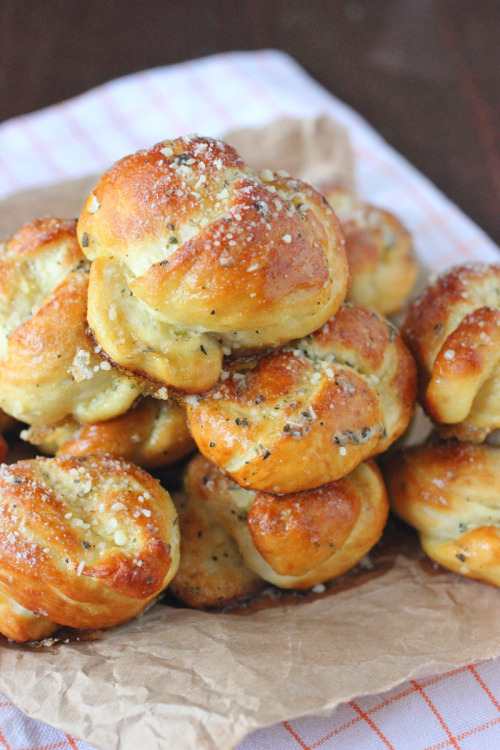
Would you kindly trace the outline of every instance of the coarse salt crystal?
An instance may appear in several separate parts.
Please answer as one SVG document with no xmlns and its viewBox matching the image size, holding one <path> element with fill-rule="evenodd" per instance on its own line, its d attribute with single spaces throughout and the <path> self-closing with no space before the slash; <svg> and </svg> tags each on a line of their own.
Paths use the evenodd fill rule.
<svg viewBox="0 0 500 750">
<path fill-rule="evenodd" d="M 124 531 L 119 529 L 120 530 L 115 531 L 114 536 L 114 541 L 116 545 L 121 546 L 125 545 L 126 544 L 128 540 L 128 536 L 127 535 Z"/>
<path fill-rule="evenodd" d="M 93 194 L 92 194 L 87 202 L 87 206 L 86 207 L 89 213 L 94 214 L 95 214 L 100 207 L 100 205 L 95 195 Z"/>
<path fill-rule="evenodd" d="M 273 172 L 269 169 L 265 169 L 261 171 L 259 175 L 262 181 L 265 182 L 270 182 L 272 181 L 274 177 Z"/>
</svg>

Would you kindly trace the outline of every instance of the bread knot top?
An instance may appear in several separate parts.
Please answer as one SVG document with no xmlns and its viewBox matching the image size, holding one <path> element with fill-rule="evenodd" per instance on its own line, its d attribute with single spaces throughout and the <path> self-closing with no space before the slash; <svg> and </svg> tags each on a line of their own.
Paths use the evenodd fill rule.
<svg viewBox="0 0 500 750">
<path fill-rule="evenodd" d="M 186 137 L 163 142 L 118 161 L 102 178 L 88 199 L 78 222 L 78 236 L 83 253 L 93 261 L 89 289 L 89 322 L 100 345 L 119 365 L 152 380 L 193 393 L 206 391 L 219 378 L 223 354 L 230 352 L 237 356 L 266 347 L 274 347 L 315 330 L 335 312 L 345 295 L 348 277 L 343 235 L 333 211 L 320 193 L 302 181 L 268 170 L 256 171 L 248 168 L 232 147 L 218 140 L 200 137 Z"/>
<path fill-rule="evenodd" d="M 78 628 L 94 628 L 109 627 L 129 619 L 145 609 L 149 602 L 163 590 L 175 573 L 179 562 L 179 536 L 177 515 L 169 494 L 147 473 L 122 459 L 106 456 L 62 457 L 48 459 L 38 458 L 0 467 L 0 591 L 28 610 L 58 624 Z"/>
<path fill-rule="evenodd" d="M 310 489 L 341 478 L 362 461 L 387 449 L 405 429 L 413 411 L 416 392 L 416 372 L 413 360 L 395 329 L 376 313 L 354 303 L 344 303 L 334 317 L 312 334 L 297 340 L 280 350 L 263 356 L 237 360 L 227 365 L 220 383 L 208 393 L 186 398 L 188 420 L 193 437 L 202 453 L 241 486 L 273 493 L 287 493 Z"/>
</svg>

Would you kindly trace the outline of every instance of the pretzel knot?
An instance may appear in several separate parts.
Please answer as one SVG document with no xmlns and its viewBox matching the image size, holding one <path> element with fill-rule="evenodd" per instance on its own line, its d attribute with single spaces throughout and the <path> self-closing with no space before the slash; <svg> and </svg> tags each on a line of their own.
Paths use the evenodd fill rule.
<svg viewBox="0 0 500 750">
<path fill-rule="evenodd" d="M 421 399 L 425 409 L 434 420 L 447 426 L 442 431 L 446 435 L 481 443 L 491 431 L 500 427 L 500 265 L 477 264 L 458 267 L 440 277 L 432 284 L 411 304 L 402 331 L 403 336 L 414 355 L 419 366 Z"/>
<path fill-rule="evenodd" d="M 122 459 L 106 456 L 66 457 L 26 460 L 0 469 L 0 590 L 4 594 L 3 605 L 8 608 L 8 597 L 20 606 L 21 629 L 35 627 L 36 623 L 27 622 L 24 610 L 58 624 L 78 628 L 95 628 L 110 627 L 136 616 L 165 588 L 175 573 L 179 563 L 179 537 L 177 515 L 168 493 L 148 474 Z M 11 618 L 15 615 L 15 605 L 10 606 Z M 41 623 L 43 630 L 49 623 Z"/>
<path fill-rule="evenodd" d="M 122 457 L 148 470 L 157 469 L 175 462 L 192 452 L 195 446 L 187 427 L 184 407 L 175 402 L 160 400 L 146 396 L 125 413 L 113 419 L 86 425 L 71 419 L 67 419 L 53 425 L 31 427 L 20 434 L 23 439 L 37 446 L 47 455 L 53 454 L 82 456 L 92 454 L 108 454 Z"/>
<path fill-rule="evenodd" d="M 191 501 L 207 509 L 235 540 L 247 568 L 262 578 L 282 588 L 309 588 L 342 575 L 356 565 L 369 551 L 381 536 L 387 518 L 388 504 L 384 482 L 374 462 L 362 463 L 346 477 L 313 490 L 281 496 L 243 489 L 222 474 L 199 454 L 190 461 L 185 478 L 185 490 Z"/>
<path fill-rule="evenodd" d="M 416 373 L 412 358 L 395 329 L 375 313 L 355 303 L 346 303 L 325 325 L 314 333 L 262 358 L 240 360 L 229 363 L 218 386 L 206 395 L 186 398 L 188 420 L 193 437 L 201 452 L 213 463 L 241 486 L 281 494 L 313 488 L 341 478 L 362 461 L 383 451 L 405 430 L 413 410 L 416 391 Z"/>
<path fill-rule="evenodd" d="M 417 447 L 395 455 L 385 471 L 385 475 L 391 506 L 402 519 L 417 529 L 424 550 L 433 560 L 457 573 L 500 586 L 500 513 L 498 505 L 500 490 L 500 448 L 492 446 L 463 443 L 445 443 L 440 445 Z"/>
<path fill-rule="evenodd" d="M 0 363 L 2 375 L 0 379 L 0 406 L 10 415 L 32 424 L 54 423 L 71 414 L 83 422 L 110 418 L 127 410 L 141 392 L 138 385 L 131 379 L 118 372 L 95 351 L 95 343 L 88 337 L 86 315 L 89 266 L 78 245 L 76 238 L 76 222 L 48 218 L 34 221 L 24 227 L 0 247 Z"/>
<path fill-rule="evenodd" d="M 374 308 L 386 315 L 397 313 L 406 304 L 416 280 L 418 268 L 418 264 L 413 250 L 411 236 L 396 216 L 385 210 L 360 201 L 351 193 L 342 187 L 329 185 L 320 185 L 319 188 L 331 205 L 340 221 L 345 238 L 347 256 L 351 279 L 347 294 L 347 299 L 357 301 Z"/>
<path fill-rule="evenodd" d="M 238 355 L 281 344 L 317 329 L 336 311 L 345 295 L 348 278 L 343 236 L 337 218 L 321 194 L 305 183 L 278 172 L 250 170 L 230 146 L 208 138 L 186 137 L 162 143 L 121 160 L 104 176 L 87 200 L 78 222 L 78 236 L 83 252 L 93 261 L 90 276 L 88 316 L 90 325 L 103 350 L 121 367 L 151 381 L 192 393 L 205 392 L 219 379 L 223 355 L 233 352 Z"/>
</svg>

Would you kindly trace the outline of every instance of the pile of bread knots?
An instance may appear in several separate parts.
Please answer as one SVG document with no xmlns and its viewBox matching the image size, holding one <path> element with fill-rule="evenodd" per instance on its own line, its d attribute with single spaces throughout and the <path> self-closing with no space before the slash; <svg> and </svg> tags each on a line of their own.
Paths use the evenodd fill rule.
<svg viewBox="0 0 500 750">
<path fill-rule="evenodd" d="M 191 136 L 163 142 L 121 160 L 105 173 L 86 201 L 77 221 L 48 218 L 33 221 L 3 243 L 0 252 L 0 399 L 5 434 L 23 422 L 20 436 L 43 455 L 0 468 L 0 632 L 16 641 L 40 640 L 60 628 L 108 628 L 138 615 L 167 588 L 186 606 L 211 607 L 252 594 L 271 584 L 281 588 L 322 589 L 324 583 L 349 571 L 365 557 L 382 534 L 389 510 L 385 481 L 372 458 L 385 452 L 405 432 L 413 413 L 417 391 L 417 369 L 406 343 L 413 348 L 421 372 L 424 404 L 434 419 L 453 424 L 454 435 L 479 438 L 500 425 L 500 411 L 492 409 L 496 373 L 493 358 L 496 318 L 493 283 L 477 281 L 482 271 L 469 271 L 476 290 L 458 300 L 459 311 L 442 312 L 442 289 L 412 304 L 402 336 L 383 316 L 402 310 L 410 295 L 418 272 L 408 232 L 392 214 L 361 202 L 337 185 L 311 186 L 282 172 L 250 169 L 228 144 L 209 138 Z M 406 507 L 416 502 L 402 473 L 414 454 L 386 462 L 395 511 L 422 529 Z M 431 511 L 417 511 L 438 538 L 440 561 L 447 565 L 444 532 L 437 519 L 452 507 L 444 492 Z M 183 490 L 171 494 L 150 474 L 191 455 L 177 470 L 183 473 Z M 482 511 L 463 522 L 476 539 Z M 465 508 L 462 501 L 447 515 L 446 530 Z M 484 351 L 476 357 L 475 320 Z M 467 561 L 459 571 L 475 576 Z M 419 501 L 431 502 L 427 487 Z M 460 483 L 450 481 L 450 498 Z M 2 437 L 2 460 L 9 449 Z M 468 284 L 467 270 L 456 276 Z"/>
</svg>

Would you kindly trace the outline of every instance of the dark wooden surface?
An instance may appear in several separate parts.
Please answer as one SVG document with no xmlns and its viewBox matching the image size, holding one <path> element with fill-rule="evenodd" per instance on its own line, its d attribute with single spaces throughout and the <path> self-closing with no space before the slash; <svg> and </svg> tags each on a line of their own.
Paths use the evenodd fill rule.
<svg viewBox="0 0 500 750">
<path fill-rule="evenodd" d="M 285 50 L 330 91 L 359 111 L 382 135 L 469 214 L 494 239 L 500 244 L 500 0 L 163 0 L 1 0 L 0 5 L 0 121 L 73 96 L 111 78 L 153 66 L 165 65 L 226 50 L 274 48 Z"/>
</svg>

